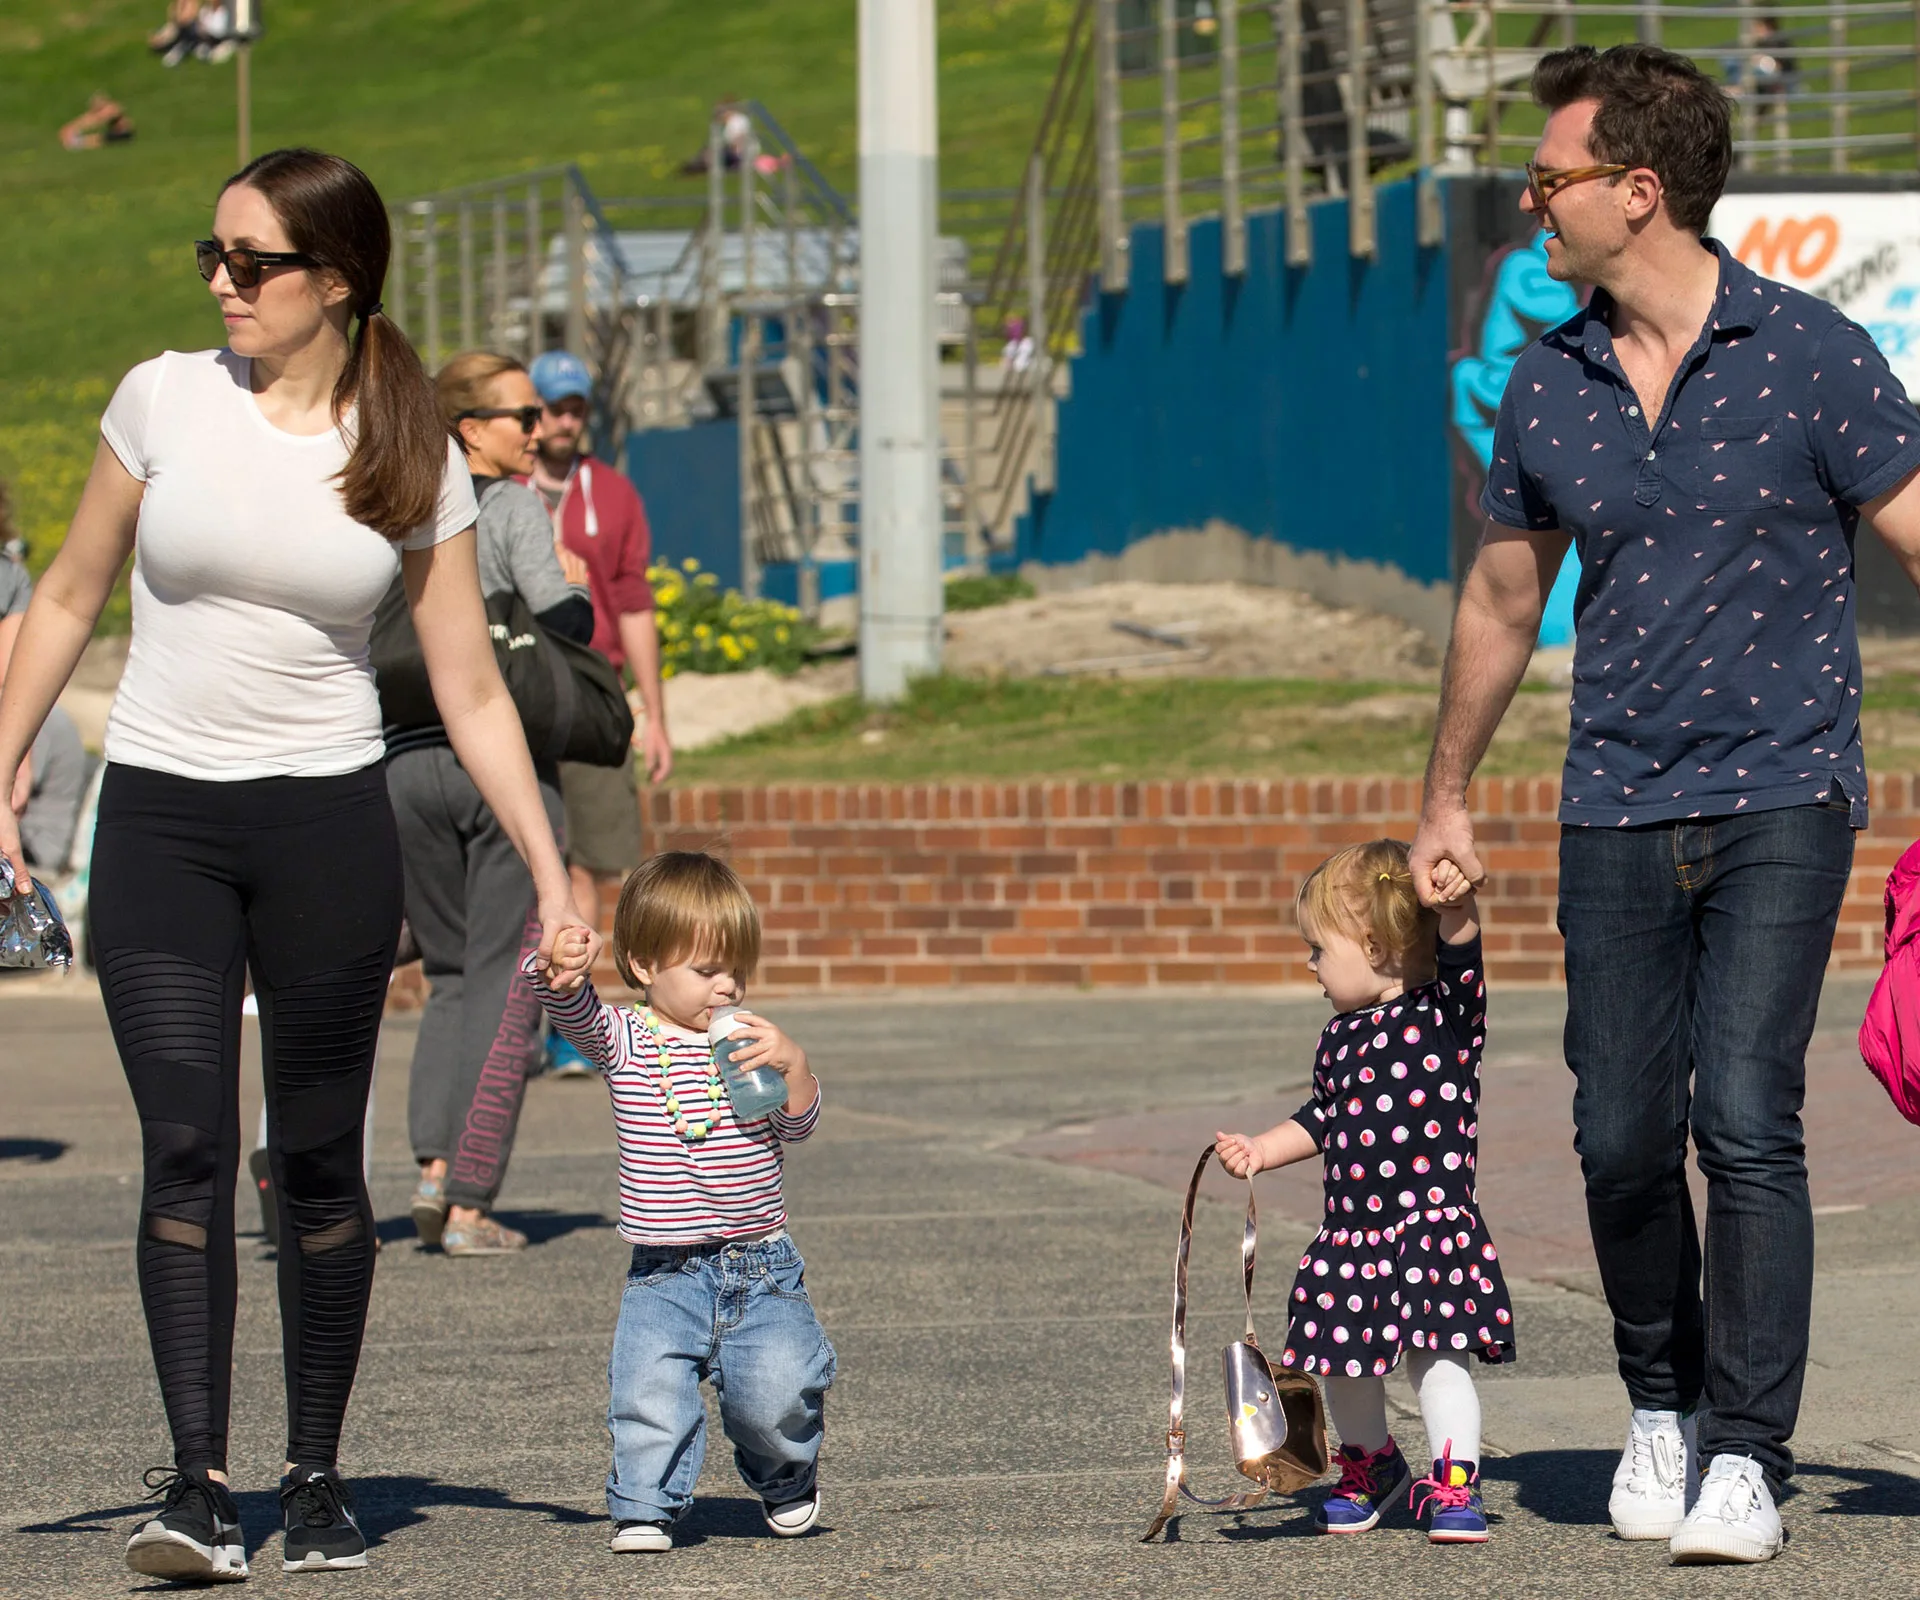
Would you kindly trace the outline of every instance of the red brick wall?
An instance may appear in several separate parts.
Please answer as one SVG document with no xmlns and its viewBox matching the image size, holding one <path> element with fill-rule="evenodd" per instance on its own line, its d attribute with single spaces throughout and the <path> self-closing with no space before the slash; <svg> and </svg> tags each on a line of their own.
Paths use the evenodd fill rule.
<svg viewBox="0 0 1920 1600">
<path fill-rule="evenodd" d="M 1300 877 L 1339 845 L 1382 835 L 1412 837 L 1420 787 L 1409 781 L 1204 782 L 1050 783 L 663 790 L 645 798 L 651 848 L 712 848 L 741 870 L 763 911 L 766 933 L 758 988 L 787 992 L 881 986 L 1160 986 L 1310 982 L 1291 914 Z M 1554 912 L 1557 877 L 1557 782 L 1481 780 L 1468 797 L 1492 883 L 1483 899 L 1490 976 L 1497 981 L 1553 980 L 1562 975 Z M 1836 967 L 1870 969 L 1879 965 L 1880 893 L 1887 870 L 1920 829 L 1920 776 L 1875 779 L 1872 830 L 1862 838 L 1834 952 Z"/>
</svg>

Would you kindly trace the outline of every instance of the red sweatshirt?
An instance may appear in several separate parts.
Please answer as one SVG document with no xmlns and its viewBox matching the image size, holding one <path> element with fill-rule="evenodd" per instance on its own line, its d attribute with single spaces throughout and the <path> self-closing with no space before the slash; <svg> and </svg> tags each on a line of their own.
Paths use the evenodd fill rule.
<svg viewBox="0 0 1920 1600">
<path fill-rule="evenodd" d="M 618 666 L 626 664 L 617 622 L 618 616 L 653 610 L 655 602 L 646 574 L 651 557 L 650 531 L 643 502 L 628 477 L 601 461 L 582 455 L 569 477 L 554 519 L 563 546 L 587 562 L 594 615 L 592 646 Z"/>
</svg>

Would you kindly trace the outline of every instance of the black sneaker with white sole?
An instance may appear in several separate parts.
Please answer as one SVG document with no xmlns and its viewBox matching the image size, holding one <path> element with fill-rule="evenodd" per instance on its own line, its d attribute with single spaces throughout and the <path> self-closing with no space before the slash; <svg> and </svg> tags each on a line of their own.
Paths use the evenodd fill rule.
<svg viewBox="0 0 1920 1600">
<path fill-rule="evenodd" d="M 820 1509 L 820 1493 L 817 1487 L 807 1498 L 775 1504 L 771 1502 L 763 1502 L 763 1516 L 769 1530 L 777 1537 L 796 1537 L 811 1531 L 817 1522 Z"/>
<path fill-rule="evenodd" d="M 365 1568 L 367 1543 L 354 1517 L 350 1490 L 333 1468 L 311 1465 L 297 1467 L 282 1479 L 280 1493 L 284 1519 L 283 1572 Z"/>
<path fill-rule="evenodd" d="M 610 1549 L 615 1553 L 658 1552 L 670 1550 L 673 1546 L 671 1522 L 663 1520 L 628 1520 L 616 1523 L 610 1539 Z"/>
<path fill-rule="evenodd" d="M 143 1478 L 152 1498 L 165 1497 L 159 1512 L 141 1523 L 129 1540 L 125 1556 L 128 1567 L 143 1575 L 179 1581 L 212 1582 L 245 1580 L 249 1574 L 237 1507 L 228 1488 L 199 1469 L 153 1468 Z"/>
</svg>

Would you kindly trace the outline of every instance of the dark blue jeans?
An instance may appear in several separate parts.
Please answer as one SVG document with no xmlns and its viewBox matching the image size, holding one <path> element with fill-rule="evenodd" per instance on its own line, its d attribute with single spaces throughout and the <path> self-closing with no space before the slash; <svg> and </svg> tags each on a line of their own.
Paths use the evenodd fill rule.
<svg viewBox="0 0 1920 1600">
<path fill-rule="evenodd" d="M 1814 1240 L 1801 1126 L 1806 1052 L 1853 853 L 1854 836 L 1844 807 L 1801 806 L 1732 817 L 1625 829 L 1563 828 L 1558 919 L 1565 939 L 1569 1005 L 1565 1051 L 1576 1080 L 1574 1116 L 1595 1252 L 1614 1323 L 1620 1371 L 1635 1407 L 1699 1411 L 1700 1455 L 1751 1454 L 1776 1486 L 1793 1472 L 1791 1450 L 1808 1350 Z M 1704 1259 L 1684 1170 L 1689 1129 L 1708 1191 Z"/>
</svg>

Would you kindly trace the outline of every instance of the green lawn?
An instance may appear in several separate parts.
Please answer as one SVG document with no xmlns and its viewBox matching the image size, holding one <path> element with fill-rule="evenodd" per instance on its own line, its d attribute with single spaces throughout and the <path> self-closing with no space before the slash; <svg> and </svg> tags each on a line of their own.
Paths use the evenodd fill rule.
<svg viewBox="0 0 1920 1600">
<path fill-rule="evenodd" d="M 943 677 L 919 682 L 901 707 L 875 711 L 851 697 L 804 711 L 775 726 L 679 757 L 673 782 L 691 785 L 796 782 L 903 782 L 1052 776 L 1120 780 L 1226 774 L 1246 778 L 1352 774 L 1417 777 L 1425 766 L 1432 715 L 1417 708 L 1422 692 L 1400 685 L 1282 680 L 1177 679 L 1154 682 L 1036 679 L 983 680 Z M 1564 732 L 1556 739 L 1496 744 L 1482 770 L 1489 775 L 1556 773 L 1565 753 Z"/>
<path fill-rule="evenodd" d="M 1196 678 L 1124 682 L 1084 679 L 982 679 L 943 677 L 921 681 L 899 707 L 876 710 L 852 696 L 803 711 L 776 725 L 676 758 L 674 784 L 899 783 L 971 779 L 1077 778 L 1122 781 L 1209 776 L 1260 779 L 1348 776 L 1418 777 L 1424 769 L 1432 733 L 1434 690 L 1401 684 Z M 1559 776 L 1566 752 L 1565 690 L 1529 682 L 1478 770 L 1487 777 Z M 1870 761 L 1885 770 L 1912 770 L 1920 757 L 1920 673 L 1870 670 L 1864 700 Z"/>
<path fill-rule="evenodd" d="M 855 0 L 267 0 L 268 35 L 253 58 L 255 150 L 305 141 L 341 152 L 366 168 L 389 199 L 572 159 L 602 194 L 697 191 L 676 169 L 701 143 L 709 107 L 723 95 L 759 97 L 838 185 L 857 186 Z M 12 485 L 16 516 L 42 566 L 63 532 L 91 458 L 98 415 L 124 369 L 163 348 L 203 348 L 221 341 L 222 328 L 193 269 L 189 241 L 204 233 L 218 187 L 236 164 L 234 68 L 190 62 L 169 72 L 145 50 L 144 36 L 164 15 L 164 0 L 0 0 L 0 215 L 0 476 Z M 1017 184 L 1071 10 L 1070 0 L 943 0 L 939 6 L 944 187 Z M 122 101 L 139 132 L 126 146 L 73 154 L 60 148 L 55 133 L 98 89 Z"/>
</svg>

